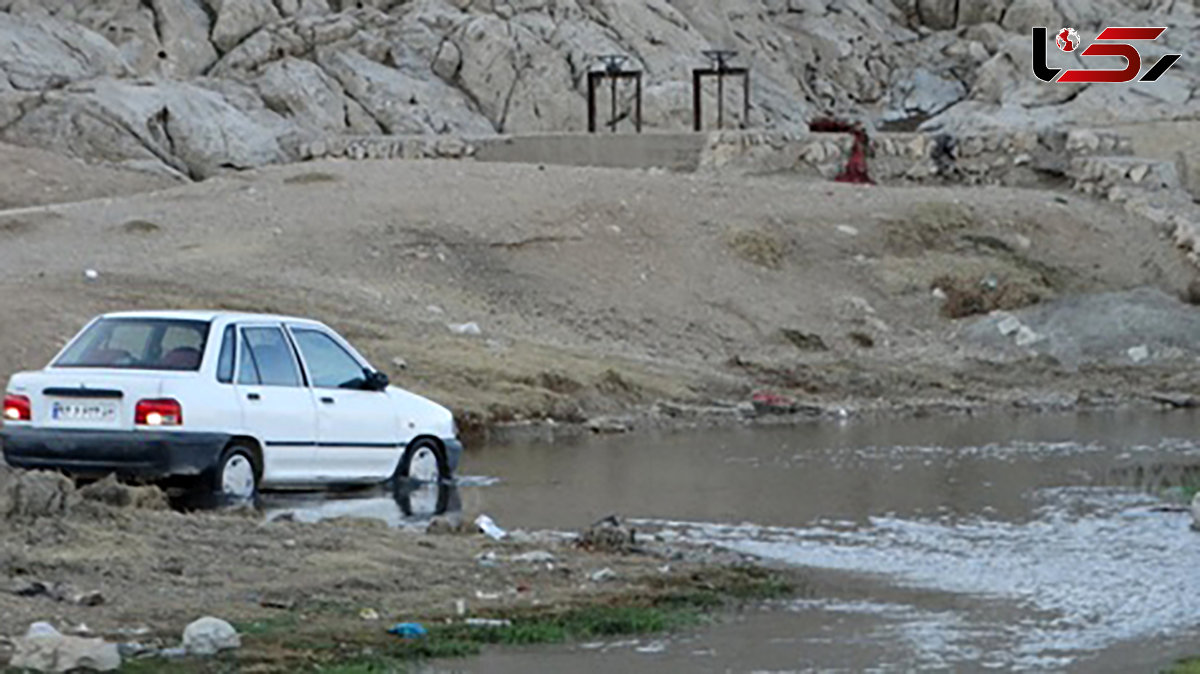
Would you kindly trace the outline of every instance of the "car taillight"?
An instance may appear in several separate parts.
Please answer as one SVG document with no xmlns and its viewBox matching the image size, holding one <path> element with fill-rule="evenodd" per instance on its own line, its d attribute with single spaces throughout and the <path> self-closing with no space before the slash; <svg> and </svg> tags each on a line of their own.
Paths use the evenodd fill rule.
<svg viewBox="0 0 1200 674">
<path fill-rule="evenodd" d="M 135 424 L 149 426 L 177 426 L 183 423 L 182 409 L 180 403 L 173 399 L 145 399 L 138 402 L 135 408 Z"/>
<path fill-rule="evenodd" d="M 23 395 L 9 394 L 5 396 L 3 404 L 3 419 L 6 421 L 30 421 L 32 417 L 30 399 Z"/>
</svg>

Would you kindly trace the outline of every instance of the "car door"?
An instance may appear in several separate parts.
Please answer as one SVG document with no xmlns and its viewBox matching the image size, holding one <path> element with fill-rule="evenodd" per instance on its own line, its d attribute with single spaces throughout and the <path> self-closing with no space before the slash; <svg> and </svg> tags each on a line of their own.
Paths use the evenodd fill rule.
<svg viewBox="0 0 1200 674">
<path fill-rule="evenodd" d="M 318 444 L 316 455 L 322 479 L 335 482 L 358 482 L 383 480 L 391 476 L 399 462 L 402 447 L 397 437 L 395 406 L 386 391 L 364 390 L 362 386 L 368 366 L 347 348 L 331 333 L 321 328 L 305 325 L 289 325 L 289 330 L 301 356 L 310 385 L 316 411 Z"/>
<path fill-rule="evenodd" d="M 243 412 L 243 422 L 246 428 L 263 442 L 263 483 L 290 484 L 317 482 L 316 461 L 317 423 L 312 393 L 304 382 L 296 355 L 280 324 L 241 324 L 238 329 L 241 337 L 235 386 Z"/>
</svg>

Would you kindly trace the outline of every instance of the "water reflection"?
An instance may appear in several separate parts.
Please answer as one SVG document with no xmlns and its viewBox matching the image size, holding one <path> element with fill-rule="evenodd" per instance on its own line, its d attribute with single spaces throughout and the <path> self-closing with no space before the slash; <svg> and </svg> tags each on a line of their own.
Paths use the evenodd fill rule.
<svg viewBox="0 0 1200 674">
<path fill-rule="evenodd" d="M 453 483 L 413 483 L 405 482 L 350 491 L 316 492 L 282 492 L 265 494 L 260 497 L 259 506 L 268 522 L 283 519 L 309 523 L 339 518 L 359 518 L 380 520 L 392 527 L 424 527 L 432 517 L 462 511 L 462 505 L 458 485 Z"/>
</svg>

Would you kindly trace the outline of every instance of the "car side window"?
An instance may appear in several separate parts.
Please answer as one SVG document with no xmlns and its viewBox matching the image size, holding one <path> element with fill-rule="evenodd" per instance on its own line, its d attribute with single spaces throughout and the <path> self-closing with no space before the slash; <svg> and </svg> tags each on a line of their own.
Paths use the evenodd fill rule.
<svg viewBox="0 0 1200 674">
<path fill-rule="evenodd" d="M 234 375 L 236 336 L 234 325 L 230 325 L 225 328 L 223 335 L 223 339 L 219 355 L 217 370 L 217 378 L 218 382 L 227 384 L 232 383 Z"/>
<path fill-rule="evenodd" d="M 246 355 L 239 377 L 239 384 L 259 384 L 269 386 L 284 386 L 297 387 L 301 386 L 300 373 L 293 353 L 281 329 L 273 327 L 243 328 L 243 351 Z"/>
<path fill-rule="evenodd" d="M 365 382 L 364 367 L 339 344 L 327 334 L 317 330 L 292 328 L 292 333 L 305 362 L 312 385 L 317 388 L 362 388 Z"/>
</svg>

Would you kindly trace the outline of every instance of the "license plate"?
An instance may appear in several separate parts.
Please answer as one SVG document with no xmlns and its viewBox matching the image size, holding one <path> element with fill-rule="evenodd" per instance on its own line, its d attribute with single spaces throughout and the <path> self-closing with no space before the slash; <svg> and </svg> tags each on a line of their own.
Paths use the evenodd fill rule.
<svg viewBox="0 0 1200 674">
<path fill-rule="evenodd" d="M 89 422 L 107 424 L 116 423 L 118 418 L 118 406 L 116 402 L 100 401 L 72 401 L 68 402 L 52 401 L 50 408 L 50 418 L 55 421 L 78 422 Z"/>
</svg>

